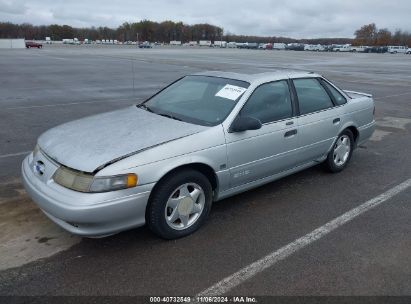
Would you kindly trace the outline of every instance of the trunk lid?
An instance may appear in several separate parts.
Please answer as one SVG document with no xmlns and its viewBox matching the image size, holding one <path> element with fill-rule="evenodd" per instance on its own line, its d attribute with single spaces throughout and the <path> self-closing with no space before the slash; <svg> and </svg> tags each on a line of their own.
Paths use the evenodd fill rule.
<svg viewBox="0 0 411 304">
<path fill-rule="evenodd" d="M 367 93 L 357 92 L 356 91 L 344 90 L 344 91 L 350 98 L 354 98 L 367 97 L 372 98 L 372 95 Z"/>
</svg>

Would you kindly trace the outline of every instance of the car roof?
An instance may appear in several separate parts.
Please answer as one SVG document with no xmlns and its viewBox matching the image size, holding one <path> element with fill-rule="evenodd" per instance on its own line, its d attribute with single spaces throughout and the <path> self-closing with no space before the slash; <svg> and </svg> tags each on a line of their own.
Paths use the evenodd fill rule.
<svg viewBox="0 0 411 304">
<path fill-rule="evenodd" d="M 250 84 L 258 82 L 259 83 L 268 81 L 272 81 L 291 78 L 317 77 L 320 77 L 320 75 L 315 73 L 306 71 L 286 70 L 272 70 L 274 71 L 259 73 L 251 73 L 247 74 L 243 73 L 228 72 L 216 71 L 209 71 L 192 74 L 190 75 L 197 76 L 204 76 L 225 78 L 243 81 L 250 83 Z"/>
</svg>

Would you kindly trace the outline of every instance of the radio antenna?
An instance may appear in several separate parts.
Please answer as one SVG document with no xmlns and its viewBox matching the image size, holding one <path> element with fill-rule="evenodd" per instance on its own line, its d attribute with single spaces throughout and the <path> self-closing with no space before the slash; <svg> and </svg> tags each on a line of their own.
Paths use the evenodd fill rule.
<svg viewBox="0 0 411 304">
<path fill-rule="evenodd" d="M 135 99 L 135 70 L 134 63 L 135 65 L 135 60 L 136 59 L 132 58 L 132 78 L 133 92 L 133 96 Z"/>
</svg>

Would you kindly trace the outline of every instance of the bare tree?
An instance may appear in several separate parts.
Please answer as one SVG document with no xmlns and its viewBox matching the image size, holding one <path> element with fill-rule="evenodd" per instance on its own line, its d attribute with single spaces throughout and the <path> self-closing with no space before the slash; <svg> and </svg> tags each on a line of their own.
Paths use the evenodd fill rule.
<svg viewBox="0 0 411 304">
<path fill-rule="evenodd" d="M 359 30 L 358 30 L 354 33 L 356 37 L 353 43 L 353 44 L 358 45 L 375 45 L 377 33 L 377 28 L 374 22 L 370 24 L 362 26 Z"/>
</svg>

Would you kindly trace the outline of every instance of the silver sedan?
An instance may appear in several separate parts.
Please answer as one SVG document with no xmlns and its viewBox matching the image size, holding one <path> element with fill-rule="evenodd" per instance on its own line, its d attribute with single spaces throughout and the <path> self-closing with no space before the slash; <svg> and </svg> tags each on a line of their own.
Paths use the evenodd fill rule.
<svg viewBox="0 0 411 304">
<path fill-rule="evenodd" d="M 209 72 L 191 75 L 181 78 L 139 105 L 70 122 L 54 128 L 41 135 L 33 152 L 23 161 L 22 174 L 27 192 L 50 219 L 72 233 L 84 236 L 99 237 L 147 224 L 154 233 L 166 239 L 182 237 L 196 230 L 205 222 L 213 202 L 267 183 L 320 163 L 332 172 L 339 172 L 347 166 L 355 147 L 369 139 L 374 130 L 374 103 L 371 95 L 349 91 L 343 91 L 317 73 L 276 71 L 268 73 L 246 75 L 233 73 Z"/>
</svg>

